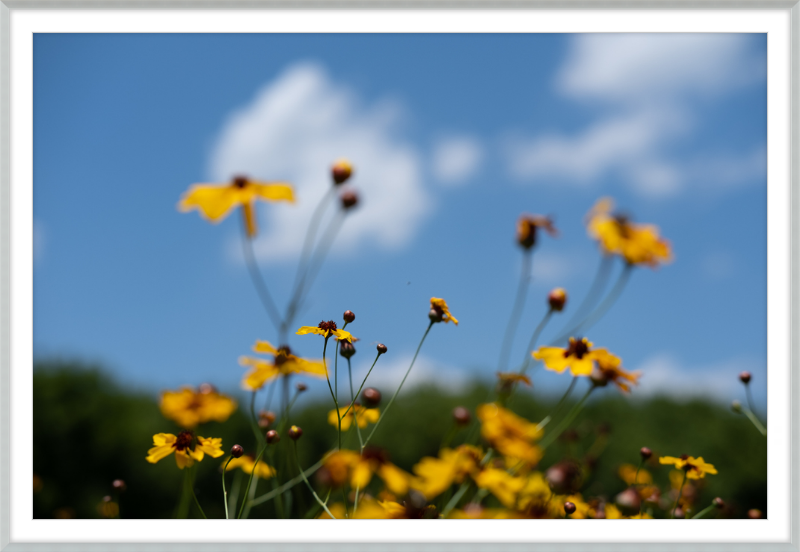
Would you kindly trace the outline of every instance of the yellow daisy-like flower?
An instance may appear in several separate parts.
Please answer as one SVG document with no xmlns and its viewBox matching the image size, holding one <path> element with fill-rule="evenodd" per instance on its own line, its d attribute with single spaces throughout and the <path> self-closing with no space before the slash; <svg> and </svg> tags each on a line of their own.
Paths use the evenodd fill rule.
<svg viewBox="0 0 800 552">
<path fill-rule="evenodd" d="M 421 492 L 429 500 L 439 495 L 445 491 L 454 483 L 462 483 L 467 476 L 475 474 L 480 470 L 480 463 L 483 453 L 479 448 L 469 445 L 462 445 L 454 449 L 445 448 L 440 450 L 438 458 L 428 457 L 422 458 L 420 462 L 413 467 L 413 471 L 418 477 L 412 481 L 411 487 Z"/>
<path fill-rule="evenodd" d="M 498 382 L 500 389 L 505 390 L 509 390 L 514 384 L 523 383 L 528 386 L 532 385 L 530 378 L 523 374 L 516 372 L 497 372 Z"/>
<path fill-rule="evenodd" d="M 631 223 L 627 218 L 621 215 L 612 215 L 613 201 L 609 198 L 603 198 L 596 203 L 587 216 L 588 220 L 587 225 L 588 232 L 591 237 L 598 240 L 603 250 L 610 254 L 620 255 L 628 263 L 632 265 L 645 264 L 653 268 L 661 264 L 670 262 L 673 258 L 669 242 L 660 238 L 658 228 L 652 225 L 644 225 Z"/>
<path fill-rule="evenodd" d="M 153 436 L 153 447 L 148 450 L 147 462 L 155 463 L 174 452 L 177 465 L 180 469 L 192 466 L 195 461 L 201 461 L 206 453 L 214 459 L 224 454 L 221 448 L 222 444 L 222 438 L 206 438 L 199 436 L 195 439 L 192 431 L 182 431 L 176 436 L 172 434 L 160 433 Z"/>
<path fill-rule="evenodd" d="M 332 486 L 339 487 L 348 482 L 353 489 L 357 488 L 364 489 L 372 479 L 373 474 L 378 475 L 384 482 L 388 490 L 397 495 L 405 495 L 408 490 L 412 476 L 388 461 L 388 457 L 383 449 L 368 447 L 360 454 L 354 451 L 342 450 L 330 453 L 324 460 L 323 465 Z"/>
<path fill-rule="evenodd" d="M 534 465 L 538 463 L 543 454 L 541 449 L 532 443 L 541 438 L 544 432 L 535 425 L 494 403 L 478 405 L 476 413 L 481 422 L 481 435 L 499 452 L 505 456 Z"/>
<path fill-rule="evenodd" d="M 257 234 L 257 225 L 254 208 L 255 201 L 260 200 L 273 202 L 280 201 L 294 202 L 294 195 L 292 187 L 285 183 L 267 183 L 250 180 L 244 177 L 237 177 L 229 184 L 222 185 L 216 184 L 195 184 L 183 195 L 178 205 L 178 209 L 183 213 L 197 208 L 205 218 L 214 223 L 221 222 L 234 207 L 241 206 L 246 225 L 248 236 L 252 238 Z"/>
<path fill-rule="evenodd" d="M 291 374 L 301 374 L 324 378 L 327 374 L 324 364 L 320 361 L 307 360 L 294 356 L 288 346 L 276 348 L 266 341 L 257 341 L 253 348 L 254 352 L 273 355 L 274 359 L 271 363 L 258 358 L 242 356 L 239 360 L 240 365 L 252 367 L 242 381 L 242 387 L 247 390 L 256 391 L 262 388 L 265 383 L 279 376 L 285 376 Z"/>
<path fill-rule="evenodd" d="M 376 424 L 380 417 L 380 411 L 376 408 L 367 408 L 357 404 L 347 412 L 349 407 L 345 405 L 339 407 L 339 415 L 343 416 L 341 420 L 341 431 L 347 431 L 353 422 L 354 418 L 357 419 L 358 427 L 362 429 L 366 427 L 369 423 Z M 339 420 L 336 409 L 329 411 L 328 418 L 328 423 L 338 428 Z"/>
<path fill-rule="evenodd" d="M 631 389 L 630 384 L 634 385 L 638 385 L 638 380 L 641 376 L 641 371 L 629 372 L 622 368 L 620 360 L 612 355 L 598 358 L 591 374 L 592 381 L 598 385 L 605 386 L 609 381 L 618 386 L 623 393 L 629 393 Z"/>
<path fill-rule="evenodd" d="M 351 519 L 410 519 L 410 509 L 403 505 L 394 501 L 385 501 L 375 500 L 369 497 L 365 497 L 358 502 L 358 509 L 354 512 L 347 513 Z M 336 519 L 344 519 L 346 516 L 345 506 L 341 503 L 335 503 L 328 508 Z M 317 519 L 331 519 L 327 512 L 322 512 Z M 430 507 L 416 513 L 422 518 L 427 511 L 432 511 Z"/>
<path fill-rule="evenodd" d="M 166 418 L 173 420 L 185 428 L 193 428 L 199 424 L 210 421 L 225 422 L 237 407 L 237 402 L 225 395 L 218 393 L 214 387 L 209 384 L 202 384 L 197 392 L 190 387 L 184 387 L 177 391 L 164 391 L 161 396 L 159 405 L 162 413 Z"/>
<path fill-rule="evenodd" d="M 296 335 L 316 334 L 325 337 L 326 339 L 334 335 L 337 340 L 351 342 L 352 343 L 355 338 L 348 332 L 337 328 L 336 322 L 332 321 L 322 321 L 317 327 L 308 326 L 304 326 L 298 329 Z"/>
<path fill-rule="evenodd" d="M 458 321 L 450 312 L 447 304 L 445 300 L 440 298 L 430 298 L 431 310 L 436 312 L 437 314 L 441 316 L 441 321 L 447 323 L 451 321 L 456 325 L 458 325 Z"/>
<path fill-rule="evenodd" d="M 687 479 L 699 479 L 704 478 L 706 474 L 717 474 L 718 472 L 714 466 L 705 462 L 702 457 L 695 458 L 687 455 L 683 455 L 679 458 L 667 456 L 659 458 L 659 464 L 672 464 L 679 470 L 685 470 Z"/>
<path fill-rule="evenodd" d="M 565 349 L 557 347 L 541 347 L 538 351 L 531 353 L 534 359 L 542 361 L 547 369 L 561 373 L 569 368 L 573 376 L 589 376 L 592 372 L 594 361 L 601 361 L 609 365 L 619 365 L 621 362 L 619 358 L 608 352 L 605 348 L 601 348 L 592 350 L 593 343 L 584 338 L 577 340 L 571 337 L 569 341 L 569 347 Z"/>
<path fill-rule="evenodd" d="M 525 249 L 531 249 L 536 243 L 538 229 L 543 228 L 550 235 L 554 237 L 558 236 L 558 231 L 556 230 L 550 217 L 538 215 L 533 215 L 523 214 L 519 219 L 517 225 L 517 242 Z"/>
<path fill-rule="evenodd" d="M 254 455 L 248 454 L 240 457 L 231 459 L 229 463 L 227 463 L 226 471 L 230 471 L 234 469 L 239 468 L 248 475 L 252 473 L 255 466 L 255 471 L 254 476 L 263 479 L 268 479 L 276 475 L 276 470 L 261 460 L 256 467 Z"/>
</svg>

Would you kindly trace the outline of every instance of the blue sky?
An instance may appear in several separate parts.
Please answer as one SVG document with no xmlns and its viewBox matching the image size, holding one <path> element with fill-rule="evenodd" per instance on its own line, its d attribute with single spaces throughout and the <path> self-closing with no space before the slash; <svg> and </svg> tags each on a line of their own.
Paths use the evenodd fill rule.
<svg viewBox="0 0 800 552">
<path fill-rule="evenodd" d="M 475 376 L 492 378 L 516 289 L 522 255 L 514 241 L 515 222 L 521 213 L 553 214 L 561 237 L 542 237 L 534 253 L 533 280 L 511 360 L 518 364 L 531 331 L 545 312 L 545 296 L 552 287 L 565 286 L 570 296 L 569 308 L 542 337 L 553 337 L 588 290 L 600 259 L 596 245 L 586 236 L 583 217 L 599 197 L 610 196 L 637 221 L 656 224 L 675 249 L 675 262 L 656 271 L 639 267 L 615 308 L 586 336 L 622 357 L 626 367 L 644 372 L 638 395 L 708 396 L 723 401 L 743 397 L 736 373 L 750 369 L 758 402 L 766 401 L 766 35 L 369 35 L 173 35 L 39 34 L 34 37 L 34 349 L 37 358 L 66 358 L 102 362 L 127 385 L 154 390 L 210 381 L 224 389 L 236 390 L 243 371 L 236 361 L 258 339 L 277 340 L 252 286 L 240 253 L 238 215 L 215 225 L 175 209 L 181 194 L 195 182 L 223 182 L 238 173 L 295 184 L 298 204 L 259 205 L 260 234 L 254 246 L 275 298 L 285 304 L 310 213 L 329 184 L 328 167 L 338 157 L 349 157 L 356 169 L 351 184 L 363 201 L 346 222 L 296 324 L 311 325 L 353 309 L 358 319 L 349 329 L 361 339 L 353 365 L 357 375 L 366 372 L 378 340 L 390 348 L 372 374 L 385 393 L 400 379 L 426 326 L 429 297 L 445 297 L 461 324 L 434 326 L 409 381 L 434 381 L 453 389 Z M 305 357 L 321 356 L 321 338 L 292 336 L 289 345 Z M 545 394 L 565 388 L 567 377 L 538 371 L 533 384 Z M 312 389 L 320 393 L 328 386 L 315 380 Z"/>
</svg>

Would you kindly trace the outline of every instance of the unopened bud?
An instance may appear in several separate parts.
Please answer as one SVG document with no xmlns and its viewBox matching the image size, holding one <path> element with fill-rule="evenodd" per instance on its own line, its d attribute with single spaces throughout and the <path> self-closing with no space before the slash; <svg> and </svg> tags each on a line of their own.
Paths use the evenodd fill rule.
<svg viewBox="0 0 800 552">
<path fill-rule="evenodd" d="M 356 193 L 352 191 L 348 190 L 340 195 L 340 199 L 343 209 L 348 210 L 355 206 L 358 202 L 358 197 Z"/>
<path fill-rule="evenodd" d="M 352 173 L 352 166 L 346 159 L 337 160 L 332 167 L 332 175 L 335 185 L 340 185 L 349 179 Z"/>
<path fill-rule="evenodd" d="M 739 380 L 746 385 L 751 381 L 752 374 L 748 371 L 744 371 L 739 374 Z"/>
<path fill-rule="evenodd" d="M 716 497 L 713 501 L 713 504 L 716 508 L 721 509 L 725 507 L 725 503 L 720 497 Z"/>
<path fill-rule="evenodd" d="M 287 432 L 289 436 L 292 440 L 296 441 L 301 437 L 303 433 L 302 429 L 298 426 L 294 425 L 292 425 Z"/>
<path fill-rule="evenodd" d="M 269 411 L 260 411 L 258 417 L 258 424 L 260 428 L 264 429 L 270 426 L 276 419 L 276 413 Z"/>
<path fill-rule="evenodd" d="M 115 479 L 112 483 L 112 487 L 118 492 L 123 492 L 125 491 L 127 487 L 125 481 L 121 479 Z"/>
<path fill-rule="evenodd" d="M 762 517 L 762 512 L 758 509 L 750 509 L 747 514 L 750 519 L 761 519 Z"/>
<path fill-rule="evenodd" d="M 568 501 L 564 503 L 564 510 L 566 515 L 568 516 L 576 512 L 576 507 L 574 503 Z"/>
<path fill-rule="evenodd" d="M 355 320 L 355 315 L 352 311 L 348 310 L 346 310 L 343 315 L 344 322 L 351 323 Z"/>
<path fill-rule="evenodd" d="M 437 323 L 442 321 L 444 312 L 440 308 L 434 307 L 429 310 L 429 318 L 432 322 Z"/>
<path fill-rule="evenodd" d="M 648 460 L 652 455 L 652 450 L 647 447 L 642 447 L 640 450 L 640 454 L 643 459 L 644 460 Z"/>
<path fill-rule="evenodd" d="M 387 350 L 388 350 L 387 346 L 381 343 L 380 342 L 377 346 L 377 350 L 379 354 L 386 354 Z"/>
<path fill-rule="evenodd" d="M 266 439 L 267 443 L 272 444 L 274 444 L 280 441 L 280 437 L 277 431 L 275 430 L 269 430 L 266 434 Z"/>
<path fill-rule="evenodd" d="M 231 449 L 231 456 L 234 458 L 240 458 L 243 454 L 243 448 L 241 445 L 235 444 Z"/>
<path fill-rule="evenodd" d="M 362 398 L 364 403 L 366 407 L 371 408 L 378 406 L 380 404 L 382 396 L 379 390 L 371 387 L 365 389 L 362 393 Z"/>
<path fill-rule="evenodd" d="M 297 383 L 296 388 L 299 393 L 306 391 L 308 388 L 306 384 L 299 382 L 301 383 Z"/>
<path fill-rule="evenodd" d="M 609 383 L 609 379 L 605 371 L 600 369 L 595 365 L 590 373 L 589 378 L 594 386 L 599 387 L 604 387 Z"/>
<path fill-rule="evenodd" d="M 351 342 L 347 341 L 340 341 L 340 355 L 343 357 L 348 359 L 353 356 L 356 352 L 355 348 Z"/>
<path fill-rule="evenodd" d="M 564 307 L 567 300 L 567 296 L 566 291 L 562 288 L 555 288 L 549 293 L 548 298 L 548 302 L 551 309 L 558 312 L 562 311 Z"/>
<path fill-rule="evenodd" d="M 742 412 L 742 407 L 741 403 L 737 400 L 733 400 L 731 404 L 731 410 L 737 414 Z"/>
<path fill-rule="evenodd" d="M 471 420 L 471 415 L 468 409 L 462 406 L 457 406 L 453 411 L 453 417 L 456 423 L 463 426 L 469 424 Z"/>
<path fill-rule="evenodd" d="M 632 488 L 628 488 L 616 496 L 615 499 L 616 504 L 625 515 L 632 515 L 639 511 L 641 502 L 641 499 L 638 492 L 637 492 Z"/>
</svg>

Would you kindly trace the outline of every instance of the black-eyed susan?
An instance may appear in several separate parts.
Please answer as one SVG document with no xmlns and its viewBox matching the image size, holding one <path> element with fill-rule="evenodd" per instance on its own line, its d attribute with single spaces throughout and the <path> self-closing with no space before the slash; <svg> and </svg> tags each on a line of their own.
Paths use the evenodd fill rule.
<svg viewBox="0 0 800 552">
<path fill-rule="evenodd" d="M 530 249 L 536 244 L 538 231 L 539 227 L 543 229 L 550 235 L 554 237 L 558 235 L 558 232 L 553 225 L 553 220 L 549 217 L 538 215 L 522 214 L 517 223 L 517 242 L 525 249 Z"/>
<path fill-rule="evenodd" d="M 265 383 L 279 376 L 285 376 L 291 374 L 300 374 L 318 377 L 326 377 L 325 365 L 321 361 L 307 360 L 293 355 L 288 345 L 276 348 L 266 341 L 257 341 L 253 348 L 255 352 L 274 356 L 272 363 L 258 358 L 242 356 L 239 360 L 240 364 L 251 368 L 242 381 L 242 387 L 247 390 L 256 391 L 262 388 Z"/>
<path fill-rule="evenodd" d="M 148 450 L 147 462 L 155 463 L 174 452 L 177 465 L 180 469 L 192 466 L 195 461 L 201 461 L 206 453 L 213 458 L 217 458 L 223 455 L 221 438 L 206 438 L 199 436 L 195 437 L 191 431 L 183 431 L 176 435 L 165 433 L 160 433 L 153 436 L 153 447 Z"/>
<path fill-rule="evenodd" d="M 445 300 L 440 298 L 430 298 L 431 308 L 431 319 L 435 321 L 441 321 L 447 323 L 451 321 L 456 325 L 458 325 L 458 320 L 450 314 L 449 308 Z"/>
<path fill-rule="evenodd" d="M 352 343 L 355 338 L 348 332 L 342 329 L 337 329 L 337 324 L 331 320 L 329 321 L 323 321 L 317 326 L 303 326 L 297 330 L 296 335 L 316 334 L 325 337 L 326 339 L 333 336 L 338 340 Z"/>
<path fill-rule="evenodd" d="M 497 404 L 491 403 L 478 405 L 476 413 L 481 422 L 481 435 L 487 441 L 499 452 L 505 456 L 533 465 L 537 464 L 543 455 L 542 450 L 533 443 L 542 437 L 543 433 L 540 428 Z"/>
<path fill-rule="evenodd" d="M 178 209 L 183 212 L 198 209 L 205 218 L 214 223 L 221 222 L 234 207 L 241 206 L 247 230 L 248 236 L 252 238 L 257 234 L 257 225 L 254 207 L 255 200 L 274 202 L 279 201 L 294 202 L 294 195 L 292 187 L 288 183 L 273 182 L 269 183 L 255 181 L 238 175 L 228 184 L 195 184 L 183 195 L 178 205 Z"/>
<path fill-rule="evenodd" d="M 341 417 L 341 430 L 346 432 L 357 418 L 358 427 L 363 429 L 369 424 L 375 424 L 380 418 L 380 410 L 376 408 L 368 408 L 356 403 L 352 408 L 348 405 L 339 406 L 338 413 Z M 328 412 L 328 423 L 336 427 L 339 425 L 339 419 L 336 408 Z"/>
<path fill-rule="evenodd" d="M 237 468 L 241 469 L 245 473 L 249 475 L 255 470 L 254 477 L 257 477 L 261 479 L 268 479 L 276 475 L 276 470 L 261 460 L 256 466 L 255 457 L 251 454 L 246 454 L 237 458 L 235 457 L 230 459 L 227 463 L 225 470 L 230 471 Z"/>
<path fill-rule="evenodd" d="M 237 407 L 237 403 L 229 397 L 218 392 L 210 384 L 204 384 L 196 391 L 190 387 L 184 387 L 176 391 L 164 391 L 161 396 L 159 405 L 162 413 L 166 418 L 173 420 L 183 427 L 189 429 L 193 428 L 199 424 L 211 421 L 225 422 Z"/>
<path fill-rule="evenodd" d="M 658 227 L 651 225 L 634 224 L 625 216 L 618 214 L 612 214 L 613 202 L 610 198 L 601 198 L 587 215 L 587 228 L 589 235 L 600 243 L 602 249 L 607 253 L 621 256 L 628 264 L 635 265 L 644 264 L 654 268 L 660 264 L 669 263 L 672 259 L 671 247 L 668 241 L 660 238 Z"/>
<path fill-rule="evenodd" d="M 679 458 L 667 456 L 658 458 L 660 464 L 674 465 L 678 470 L 682 470 L 686 473 L 686 477 L 690 479 L 699 479 L 704 478 L 706 474 L 718 474 L 717 470 L 712 464 L 706 463 L 702 457 L 695 458 L 687 455 L 683 455 Z"/>
<path fill-rule="evenodd" d="M 422 458 L 420 462 L 414 466 L 413 470 L 417 477 L 411 483 L 412 488 L 420 492 L 429 500 L 439 495 L 448 489 L 453 483 L 460 484 L 468 476 L 477 474 L 480 470 L 480 464 L 483 454 L 479 448 L 469 445 L 462 445 L 454 449 L 445 448 L 439 451 L 438 458 L 428 457 Z"/>
<path fill-rule="evenodd" d="M 339 487 L 348 482 L 352 488 L 364 489 L 370 482 L 374 474 L 381 478 L 389 491 L 397 495 L 405 495 L 408 491 L 412 475 L 406 472 L 389 462 L 388 456 L 385 450 L 373 447 L 366 447 L 362 454 L 353 451 L 341 450 L 333 452 L 326 456 L 323 462 L 323 467 L 327 482 L 334 487 Z"/>
<path fill-rule="evenodd" d="M 595 361 L 601 361 L 611 365 L 621 363 L 619 359 L 604 348 L 592 349 L 593 344 L 585 338 L 577 339 L 570 337 L 568 349 L 556 347 L 540 347 L 538 351 L 531 353 L 534 359 L 542 361 L 547 369 L 561 373 L 569 368 L 573 376 L 590 376 Z"/>
</svg>

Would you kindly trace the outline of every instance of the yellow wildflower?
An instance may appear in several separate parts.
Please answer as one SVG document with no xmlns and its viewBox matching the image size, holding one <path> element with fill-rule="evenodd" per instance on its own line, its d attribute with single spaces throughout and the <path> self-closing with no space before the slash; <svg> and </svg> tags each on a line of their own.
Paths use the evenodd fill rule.
<svg viewBox="0 0 800 552">
<path fill-rule="evenodd" d="M 244 356 L 239 359 L 240 365 L 252 367 L 242 381 L 242 387 L 247 390 L 256 391 L 262 388 L 265 383 L 279 376 L 284 376 L 295 373 L 309 375 L 317 377 L 325 377 L 327 373 L 324 364 L 320 361 L 307 360 L 294 356 L 288 346 L 283 346 L 276 349 L 267 341 L 257 341 L 253 349 L 257 353 L 273 355 L 274 359 L 271 363 L 257 358 Z"/>
<path fill-rule="evenodd" d="M 638 385 L 638 380 L 641 376 L 641 371 L 629 372 L 622 368 L 620 359 L 612 355 L 607 355 L 596 359 L 596 364 L 591 374 L 591 378 L 594 383 L 598 385 L 605 386 L 609 381 L 618 386 L 623 393 L 629 393 L 631 388 L 629 384 Z"/>
<path fill-rule="evenodd" d="M 645 264 L 653 268 L 662 263 L 666 263 L 672 260 L 671 248 L 669 242 L 659 237 L 659 232 L 657 226 L 635 224 L 631 223 L 626 216 L 618 215 L 612 215 L 613 201 L 609 198 L 603 198 L 597 202 L 588 215 L 587 229 L 590 236 L 598 241 L 605 252 L 622 256 L 630 265 Z"/>
<path fill-rule="evenodd" d="M 326 339 L 334 335 L 337 340 L 351 342 L 352 343 L 354 339 L 350 333 L 341 329 L 337 329 L 337 325 L 333 320 L 327 322 L 323 321 L 316 327 L 310 326 L 304 326 L 298 329 L 296 335 L 316 334 L 325 337 Z"/>
<path fill-rule="evenodd" d="M 386 453 L 381 449 L 369 447 L 360 454 L 353 451 L 343 450 L 332 452 L 324 459 L 323 468 L 332 486 L 339 487 L 349 481 L 351 487 L 364 489 L 370 482 L 373 474 L 377 474 L 384 482 L 390 491 L 398 495 L 405 495 L 408 490 L 411 479 L 411 475 L 389 462 Z"/>
<path fill-rule="evenodd" d="M 181 426 L 185 428 L 193 428 L 199 424 L 211 421 L 224 422 L 237 409 L 237 403 L 229 397 L 219 393 L 209 384 L 202 384 L 197 392 L 190 387 L 184 387 L 177 391 L 166 391 L 162 393 L 159 406 L 162 413 L 166 418 L 174 420 Z"/>
<path fill-rule="evenodd" d="M 186 212 L 197 208 L 205 218 L 214 223 L 224 219 L 233 208 L 241 206 L 246 225 L 248 236 L 252 238 L 257 234 L 257 226 L 254 208 L 255 200 L 294 202 L 294 196 L 292 187 L 285 183 L 266 183 L 250 180 L 244 177 L 237 177 L 229 184 L 220 185 L 214 184 L 194 184 L 182 197 L 178 207 L 179 211 Z"/>
<path fill-rule="evenodd" d="M 573 376 L 587 376 L 591 374 L 594 360 L 601 361 L 609 365 L 617 365 L 621 363 L 620 359 L 602 348 L 592 350 L 593 343 L 584 338 L 577 340 L 571 336 L 568 349 L 543 346 L 538 351 L 531 353 L 534 359 L 542 361 L 547 369 L 560 373 L 569 368 Z"/>
<path fill-rule="evenodd" d="M 637 467 L 631 464 L 622 464 L 617 471 L 619 476 L 627 485 L 640 484 L 652 484 L 652 476 L 646 469 L 638 469 L 638 478 L 637 475 Z"/>
<path fill-rule="evenodd" d="M 535 425 L 496 404 L 491 403 L 477 406 L 476 413 L 481 422 L 481 434 L 497 451 L 506 456 L 534 465 L 538 463 L 543 454 L 540 448 L 532 443 L 541 438 L 544 432 Z"/>
<path fill-rule="evenodd" d="M 456 325 L 458 325 L 458 320 L 450 314 L 449 308 L 445 300 L 440 298 L 430 298 L 431 310 L 436 312 L 441 317 L 441 321 L 447 323 L 451 321 Z"/>
<path fill-rule="evenodd" d="M 419 476 L 412 481 L 411 486 L 420 492 L 429 500 L 437 496 L 446 490 L 454 483 L 461 484 L 468 475 L 477 473 L 480 468 L 480 462 L 483 454 L 479 448 L 469 445 L 462 445 L 454 449 L 445 448 L 439 451 L 439 458 L 424 457 L 413 468 L 414 473 Z"/>
<path fill-rule="evenodd" d="M 354 419 L 357 418 L 358 427 L 362 429 L 366 427 L 369 423 L 376 424 L 380 417 L 380 411 L 376 408 L 366 408 L 357 403 L 348 411 L 348 406 L 344 405 L 339 407 L 339 415 L 343 415 L 341 422 L 341 430 L 345 431 L 349 429 Z M 328 418 L 328 423 L 338 428 L 339 419 L 337 415 L 337 409 L 329 411 Z M 345 410 L 348 413 L 345 415 Z"/>
<path fill-rule="evenodd" d="M 177 465 L 180 469 L 193 466 L 194 461 L 201 461 L 205 453 L 214 458 L 218 458 L 224 454 L 221 448 L 222 444 L 222 438 L 206 438 L 198 436 L 195 442 L 192 431 L 182 431 L 176 436 L 172 434 L 160 433 L 153 436 L 154 447 L 150 448 L 146 460 L 151 463 L 155 463 L 174 452 Z"/>
<path fill-rule="evenodd" d="M 276 472 L 274 468 L 268 465 L 261 460 L 256 467 L 254 455 L 248 454 L 240 457 L 231 459 L 229 463 L 227 463 L 226 471 L 230 471 L 234 469 L 239 468 L 248 475 L 252 473 L 255 466 L 255 471 L 254 476 L 263 479 L 268 479 L 275 476 Z"/>
<path fill-rule="evenodd" d="M 706 474 L 717 474 L 718 472 L 714 466 L 705 462 L 702 457 L 695 458 L 687 455 L 683 455 L 679 458 L 666 456 L 659 458 L 659 464 L 672 464 L 679 470 L 685 470 L 687 479 L 699 479 L 704 478 Z"/>
<path fill-rule="evenodd" d="M 531 215 L 523 214 L 519 219 L 517 225 L 517 242 L 525 249 L 530 249 L 536 244 L 537 238 L 538 228 L 542 228 L 548 232 L 553 237 L 558 236 L 558 231 L 554 228 L 551 218 L 539 215 Z"/>
</svg>

